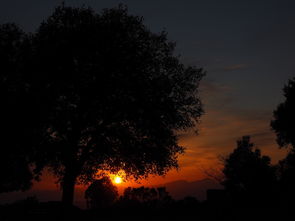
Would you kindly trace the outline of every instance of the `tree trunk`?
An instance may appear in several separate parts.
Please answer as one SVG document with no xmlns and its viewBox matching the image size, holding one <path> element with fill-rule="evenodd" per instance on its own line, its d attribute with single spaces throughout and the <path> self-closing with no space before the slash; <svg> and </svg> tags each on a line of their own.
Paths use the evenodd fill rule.
<svg viewBox="0 0 295 221">
<path fill-rule="evenodd" d="M 62 201 L 65 205 L 70 206 L 74 205 L 73 204 L 74 198 L 74 192 L 76 180 L 77 177 L 72 173 L 68 171 L 66 171 L 66 172 L 63 179 L 62 190 Z"/>
</svg>

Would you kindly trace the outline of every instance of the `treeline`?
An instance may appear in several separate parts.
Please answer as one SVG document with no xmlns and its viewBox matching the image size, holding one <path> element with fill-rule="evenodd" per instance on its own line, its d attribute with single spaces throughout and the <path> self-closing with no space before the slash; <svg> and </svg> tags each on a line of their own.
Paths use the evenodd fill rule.
<svg viewBox="0 0 295 221">
<path fill-rule="evenodd" d="M 222 159 L 223 167 L 218 175 L 218 179 L 225 189 L 209 189 L 207 195 L 207 200 L 201 201 L 194 197 L 188 196 L 181 200 L 174 200 L 164 187 L 158 188 L 151 188 L 145 187 L 133 188 L 129 187 L 125 189 L 122 196 L 119 195 L 116 188 L 107 177 L 96 181 L 88 187 L 85 194 L 85 198 L 87 202 L 87 214 L 91 217 L 96 217 L 100 214 L 112 214 L 113 217 L 122 216 L 140 216 L 144 213 L 146 217 L 155 216 L 191 216 L 206 220 L 246 220 L 254 217 L 264 219 L 269 219 L 275 217 L 282 219 L 286 219 L 294 216 L 293 210 L 295 203 L 295 178 L 295 155 L 292 148 L 285 159 L 280 160 L 278 164 L 272 166 L 270 157 L 261 154 L 261 152 L 251 141 L 249 136 L 245 136 L 237 141 L 237 146 L 232 153 Z"/>
<path fill-rule="evenodd" d="M 295 169 L 294 164 L 295 155 L 292 149 L 285 159 L 281 160 L 278 164 L 272 166 L 270 157 L 262 155 L 260 150 L 252 143 L 249 136 L 244 136 L 242 139 L 238 140 L 236 149 L 226 157 L 222 158 L 223 167 L 219 174 L 215 173 L 212 177 L 218 175 L 218 181 L 223 185 L 224 189 L 212 189 L 208 190 L 207 199 L 205 202 L 201 202 L 197 199 L 189 196 L 181 200 L 174 200 L 164 187 L 158 188 L 151 188 L 145 187 L 133 188 L 129 187 L 125 189 L 122 196 L 119 196 L 116 186 L 114 186 L 109 178 L 105 177 L 94 182 L 89 186 L 85 193 L 85 197 L 87 204 L 87 208 L 92 210 L 109 208 L 140 209 L 154 209 L 152 210 L 179 208 L 188 208 L 193 209 L 205 205 L 214 207 L 217 206 L 224 208 L 292 208 L 295 204 L 295 193 L 294 184 Z"/>
</svg>

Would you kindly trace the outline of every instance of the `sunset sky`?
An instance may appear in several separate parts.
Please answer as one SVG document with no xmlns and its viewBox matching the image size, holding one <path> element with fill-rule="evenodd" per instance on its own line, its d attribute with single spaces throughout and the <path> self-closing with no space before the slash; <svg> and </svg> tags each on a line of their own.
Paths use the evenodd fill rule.
<svg viewBox="0 0 295 221">
<path fill-rule="evenodd" d="M 114 7 L 120 2 L 127 5 L 131 14 L 143 16 L 146 25 L 154 32 L 167 31 L 169 39 L 177 43 L 176 53 L 181 55 L 183 63 L 205 68 L 207 74 L 201 84 L 201 98 L 204 105 L 205 113 L 202 117 L 198 136 L 189 131 L 180 135 L 180 144 L 186 147 L 186 153 L 180 157 L 180 171 L 170 171 L 165 178 L 156 177 L 143 182 L 143 184 L 160 184 L 172 181 L 181 180 L 193 181 L 205 178 L 204 170 L 215 167 L 218 155 L 226 155 L 234 149 L 236 140 L 244 135 L 251 135 L 255 144 L 261 149 L 263 154 L 270 155 L 274 164 L 285 155 L 286 151 L 279 149 L 276 143 L 274 134 L 270 129 L 270 121 L 272 117 L 272 112 L 283 99 L 282 88 L 288 79 L 295 76 L 295 0 L 182 0 L 146 0 L 142 1 L 92 0 L 69 0 L 64 2 L 69 6 L 76 6 L 89 5 L 99 13 L 104 8 Z M 13 22 L 18 24 L 26 31 L 33 32 L 43 20 L 53 12 L 54 7 L 62 1 L 52 0 L 0 0 L 0 23 Z M 55 183 L 47 184 L 49 189 Z M 46 186 L 43 181 L 42 188 Z"/>
</svg>

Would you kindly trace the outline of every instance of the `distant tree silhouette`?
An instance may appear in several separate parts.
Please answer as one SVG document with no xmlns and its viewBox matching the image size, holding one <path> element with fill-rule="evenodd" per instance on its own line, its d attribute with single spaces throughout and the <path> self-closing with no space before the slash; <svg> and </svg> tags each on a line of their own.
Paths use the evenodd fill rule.
<svg viewBox="0 0 295 221">
<path fill-rule="evenodd" d="M 124 190 L 123 196 L 122 196 L 124 200 L 129 200 L 141 202 L 145 202 L 155 200 L 159 199 L 158 198 L 158 193 L 156 189 L 154 188 L 149 188 L 145 187 L 141 186 L 143 187 L 133 188 L 129 187 Z"/>
<path fill-rule="evenodd" d="M 173 201 L 172 197 L 170 196 L 169 192 L 167 192 L 165 187 L 152 188 L 141 186 L 143 187 L 133 188 L 129 187 L 124 190 L 123 196 L 120 197 L 121 204 L 124 204 L 128 206 L 139 206 L 152 207 L 157 208 L 164 207 L 171 204 Z"/>
<path fill-rule="evenodd" d="M 123 169 L 128 177 L 140 178 L 152 174 L 164 175 L 169 169 L 177 167 L 177 156 L 185 150 L 178 145 L 176 131 L 183 130 L 195 126 L 203 112 L 198 92 L 199 82 L 204 74 L 202 70 L 194 67 L 186 67 L 180 62 L 179 57 L 173 55 L 175 44 L 168 41 L 166 32 L 155 34 L 151 32 L 144 26 L 142 17 L 128 15 L 127 9 L 122 6 L 112 9 L 105 9 L 101 15 L 95 13 L 91 9 L 66 7 L 63 5 L 56 8 L 53 14 L 41 24 L 36 34 L 33 35 L 33 56 L 30 83 L 31 89 L 40 100 L 38 109 L 42 118 L 42 141 L 36 151 L 36 164 L 38 169 L 47 165 L 60 180 L 63 188 L 63 202 L 72 204 L 75 183 L 89 183 L 95 178 L 98 170 L 108 170 L 114 173 Z"/>
<path fill-rule="evenodd" d="M 275 132 L 277 136 L 277 141 L 280 147 L 286 147 L 290 145 L 294 148 L 295 148 L 295 97 L 295 78 L 291 79 L 293 80 L 289 80 L 288 84 L 283 88 L 285 100 L 283 103 L 279 104 L 277 108 L 274 112 L 273 114 L 274 118 L 275 119 L 271 121 L 271 126 L 272 128 Z"/>
<path fill-rule="evenodd" d="M 1 150 L 0 161 L 0 172 L 1 176 L 0 183 L 0 193 L 5 192 L 21 190 L 26 190 L 31 187 L 33 176 L 30 166 L 30 158 L 28 154 L 32 149 L 32 143 L 33 127 L 32 117 L 34 113 L 33 109 L 29 104 L 29 94 L 24 75 L 26 63 L 30 56 L 30 44 L 29 37 L 19 28 L 14 24 L 2 24 L 0 27 L 0 65 L 1 69 L 0 74 L 0 98 L 1 104 L 0 127 Z"/>
<path fill-rule="evenodd" d="M 112 205 L 118 197 L 118 192 L 117 187 L 113 185 L 109 177 L 103 177 L 102 179 L 96 180 L 89 186 L 85 192 L 85 197 L 87 204 L 87 208 L 91 208 L 91 209 L 108 207 Z"/>
<path fill-rule="evenodd" d="M 230 194 L 234 201 L 240 203 L 247 205 L 259 204 L 263 206 L 264 203 L 270 203 L 276 197 L 275 193 L 276 177 L 275 168 L 270 165 L 270 158 L 267 156 L 261 156 L 261 153 L 259 149 L 253 149 L 254 144 L 250 142 L 250 137 L 245 135 L 242 139 L 237 141 L 237 147 L 229 156 L 224 159 L 224 167 L 223 171 L 224 175 L 224 179 L 223 184 L 225 188 Z"/>
</svg>

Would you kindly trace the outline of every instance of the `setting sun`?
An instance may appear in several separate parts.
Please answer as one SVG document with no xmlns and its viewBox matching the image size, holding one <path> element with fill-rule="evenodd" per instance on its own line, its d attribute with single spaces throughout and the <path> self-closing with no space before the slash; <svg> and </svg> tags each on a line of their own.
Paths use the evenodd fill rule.
<svg viewBox="0 0 295 221">
<path fill-rule="evenodd" d="M 110 176 L 109 174 L 110 178 L 114 184 L 120 184 L 126 181 L 126 175 L 124 171 L 122 170 L 118 171 L 118 172 L 114 174 L 110 174 Z"/>
<path fill-rule="evenodd" d="M 122 178 L 118 176 L 117 175 L 114 179 L 114 183 L 118 184 L 122 183 Z"/>
</svg>

